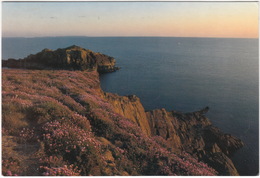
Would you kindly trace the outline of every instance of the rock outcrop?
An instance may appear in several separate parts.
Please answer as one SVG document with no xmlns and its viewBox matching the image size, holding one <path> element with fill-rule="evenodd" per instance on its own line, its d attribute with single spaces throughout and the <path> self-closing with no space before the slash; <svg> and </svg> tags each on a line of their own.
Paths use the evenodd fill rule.
<svg viewBox="0 0 260 178">
<path fill-rule="evenodd" d="M 105 94 L 105 98 L 109 101 L 109 103 L 113 105 L 114 111 L 115 112 L 133 121 L 138 124 L 138 125 L 142 130 L 143 132 L 149 136 L 151 136 L 151 132 L 148 119 L 147 119 L 144 108 L 140 101 L 140 100 L 137 96 L 133 95 L 127 96 L 119 96 L 115 94 L 109 93 L 103 93 Z"/>
<path fill-rule="evenodd" d="M 158 135 L 163 137 L 168 143 L 171 148 L 176 151 L 185 151 L 202 161 L 208 163 L 208 165 L 212 167 L 222 175 L 239 175 L 235 167 L 229 157 L 233 153 L 242 147 L 243 147 L 243 142 L 239 139 L 229 134 L 226 134 L 220 131 L 218 128 L 214 127 L 207 117 L 205 115 L 209 108 L 208 107 L 203 110 L 191 113 L 186 113 L 186 114 L 174 111 L 168 112 L 164 109 L 160 109 L 147 112 L 147 117 L 149 121 L 152 135 Z"/>
<path fill-rule="evenodd" d="M 104 54 L 94 52 L 90 50 L 86 49 L 74 45 L 67 48 L 59 49 L 55 50 L 45 49 L 38 53 L 19 60 L 14 59 L 2 60 L 2 67 L 16 68 L 39 69 L 58 69 L 79 70 L 96 70 L 100 73 L 114 72 L 120 68 L 115 66 L 116 60 L 112 57 L 108 56 Z"/>
<path fill-rule="evenodd" d="M 184 113 L 173 111 L 169 112 L 164 109 L 158 109 L 145 112 L 139 98 L 135 96 L 120 96 L 113 94 L 105 93 L 105 96 L 109 102 L 114 106 L 114 111 L 131 120 L 137 123 L 143 131 L 145 133 L 150 136 L 160 136 L 166 140 L 169 148 L 174 152 L 179 153 L 184 151 L 188 153 L 212 167 L 221 175 L 239 175 L 230 157 L 234 152 L 243 147 L 243 142 L 239 139 L 229 134 L 226 134 L 222 132 L 217 128 L 213 126 L 209 119 L 205 115 L 209 109 L 208 107 L 196 112 L 188 113 Z"/>
</svg>

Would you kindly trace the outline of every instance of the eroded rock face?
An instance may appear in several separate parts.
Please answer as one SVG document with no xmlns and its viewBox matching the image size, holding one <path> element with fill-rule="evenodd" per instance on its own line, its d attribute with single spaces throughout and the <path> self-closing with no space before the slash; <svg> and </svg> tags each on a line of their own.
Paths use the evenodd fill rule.
<svg viewBox="0 0 260 178">
<path fill-rule="evenodd" d="M 144 108 L 140 101 L 140 100 L 137 96 L 133 95 L 127 96 L 119 96 L 115 94 L 109 93 L 105 93 L 106 100 L 107 98 L 108 102 L 114 106 L 114 112 L 115 112 L 133 121 L 138 124 L 138 125 L 142 130 L 145 133 L 150 136 L 151 134 L 151 132 L 148 120 L 146 116 Z"/>
<path fill-rule="evenodd" d="M 158 135 L 163 137 L 168 143 L 171 148 L 176 151 L 185 151 L 196 157 L 200 160 L 207 163 L 222 175 L 239 175 L 235 167 L 229 157 L 230 155 L 243 146 L 243 142 L 239 139 L 229 134 L 225 134 L 218 129 L 212 125 L 208 118 L 204 114 L 208 111 L 208 107 L 200 111 L 191 113 L 184 114 L 174 111 L 168 112 L 164 109 L 155 110 L 147 112 L 146 114 L 149 121 L 152 135 Z"/>
<path fill-rule="evenodd" d="M 243 142 L 239 139 L 231 135 L 221 132 L 218 128 L 214 127 L 210 121 L 205 115 L 209 109 L 208 107 L 196 112 L 188 113 L 182 113 L 174 111 L 169 112 L 164 109 L 158 109 L 146 112 L 144 110 L 139 98 L 135 96 L 119 96 L 115 94 L 105 93 L 105 97 L 114 107 L 114 111 L 125 117 L 130 119 L 138 124 L 143 131 L 145 133 L 150 136 L 160 136 L 166 140 L 170 149 L 174 152 L 179 153 L 184 151 L 192 155 L 212 167 L 221 175 L 239 175 L 233 163 L 229 157 L 230 155 L 243 146 Z"/>
<path fill-rule="evenodd" d="M 112 57 L 108 56 L 104 54 L 94 52 L 90 50 L 86 49 L 74 45 L 68 48 L 58 49 L 54 51 L 49 49 L 45 49 L 38 53 L 33 55 L 29 55 L 27 58 L 17 60 L 13 59 L 3 60 L 2 63 L 3 67 L 16 68 L 42 69 L 57 69 L 80 70 L 96 70 L 100 73 L 114 72 L 119 68 L 115 66 L 116 60 Z"/>
</svg>

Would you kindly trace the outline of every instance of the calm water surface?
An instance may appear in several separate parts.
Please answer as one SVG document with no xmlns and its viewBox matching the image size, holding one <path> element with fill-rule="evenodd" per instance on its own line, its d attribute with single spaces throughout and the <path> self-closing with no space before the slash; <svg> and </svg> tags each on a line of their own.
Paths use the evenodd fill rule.
<svg viewBox="0 0 260 178">
<path fill-rule="evenodd" d="M 117 38 L 59 37 L 54 38 L 3 38 L 2 45 L 2 58 L 23 58 L 32 53 L 38 52 L 45 48 L 54 49 L 66 47 L 73 45 L 73 44 L 112 56 L 117 60 L 117 65 L 121 67 L 119 71 L 101 76 L 101 83 L 103 90 L 124 95 L 134 94 L 139 96 L 146 110 L 158 108 L 165 108 L 168 110 L 176 110 L 184 112 L 189 112 L 198 110 L 206 106 L 210 106 L 210 110 L 207 115 L 213 123 L 225 132 L 233 134 L 243 140 L 246 145 L 233 156 L 233 160 L 238 170 L 241 175 L 254 175 L 258 174 L 259 169 L 259 133 L 258 78 L 258 39 L 231 39 L 209 38 Z"/>
</svg>

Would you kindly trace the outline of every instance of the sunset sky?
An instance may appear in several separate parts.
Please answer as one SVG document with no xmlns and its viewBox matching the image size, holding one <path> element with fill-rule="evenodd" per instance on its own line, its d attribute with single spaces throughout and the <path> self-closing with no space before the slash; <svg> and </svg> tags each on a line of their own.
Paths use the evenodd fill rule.
<svg viewBox="0 0 260 178">
<path fill-rule="evenodd" d="M 2 2 L 2 37 L 31 37 L 54 36 L 162 36 L 185 37 L 221 37 L 244 38 L 258 38 L 258 2 Z"/>
</svg>

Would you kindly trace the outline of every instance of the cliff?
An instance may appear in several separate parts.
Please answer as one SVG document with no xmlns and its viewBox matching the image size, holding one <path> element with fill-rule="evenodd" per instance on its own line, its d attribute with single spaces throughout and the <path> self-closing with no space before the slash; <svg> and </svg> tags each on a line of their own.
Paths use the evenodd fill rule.
<svg viewBox="0 0 260 178">
<path fill-rule="evenodd" d="M 40 69 L 57 69 L 80 70 L 96 70 L 100 73 L 104 73 L 111 72 L 118 70 L 119 68 L 115 66 L 115 59 L 109 56 L 86 49 L 74 45 L 67 48 L 59 49 L 55 50 L 45 49 L 40 52 L 36 54 L 32 54 L 27 57 L 23 59 L 18 60 L 14 59 L 2 60 L 2 67 L 17 68 Z"/>
<path fill-rule="evenodd" d="M 100 86 L 98 64 L 93 64 L 92 69 L 71 71 L 65 70 L 50 70 L 2 69 L 2 76 L 2 153 L 2 175 L 9 175 L 17 174 L 26 176 L 49 175 L 53 176 L 102 175 L 110 176 L 115 175 L 207 175 L 239 175 L 229 156 L 244 145 L 242 141 L 235 137 L 221 132 L 218 128 L 214 127 L 205 115 L 209 109 L 208 107 L 199 111 L 190 113 L 183 113 L 158 109 L 146 112 L 138 96 L 120 96 L 116 94 L 103 92 Z M 46 61 L 63 58 L 54 58 L 50 56 L 60 54 L 56 51 L 46 52 Z M 34 66 L 36 60 L 43 61 L 43 58 L 37 59 L 39 53 L 41 58 L 45 52 L 41 52 L 30 57 Z M 53 66 L 53 61 L 48 64 L 44 63 L 48 69 Z M 70 48 L 73 52 L 77 47 L 71 47 L 66 49 L 69 54 Z M 72 51 L 72 59 L 78 59 Z M 103 65 L 112 63 L 99 62 Z M 65 68 L 71 69 L 66 63 Z M 24 59 L 27 65 L 28 59 Z"/>
<path fill-rule="evenodd" d="M 206 118 L 204 114 L 208 111 L 208 106 L 206 108 L 200 111 L 185 114 L 174 111 L 168 112 L 164 109 L 160 109 L 151 111 L 146 113 L 149 120 L 151 129 L 152 135 L 158 135 L 163 137 L 167 142 L 170 147 L 175 151 L 185 151 L 193 156 L 206 163 L 210 166 L 214 168 L 221 175 L 239 175 L 235 167 L 229 157 L 230 155 L 243 146 L 243 142 L 237 138 L 229 134 L 225 134 L 215 127 L 211 123 L 208 118 Z"/>
<path fill-rule="evenodd" d="M 114 112 L 119 114 L 129 119 L 138 124 L 138 125 L 142 130 L 143 132 L 149 136 L 151 136 L 151 131 L 149 123 L 149 120 L 147 119 L 145 111 L 143 106 L 140 101 L 140 100 L 137 96 L 133 95 L 127 96 L 119 96 L 115 94 L 109 93 L 104 93 L 104 97 L 108 100 L 108 102 L 114 106 L 113 109 Z"/>
<path fill-rule="evenodd" d="M 241 140 L 229 134 L 226 134 L 222 132 L 217 128 L 213 126 L 209 119 L 205 115 L 209 109 L 208 107 L 196 112 L 188 113 L 182 113 L 175 111 L 168 112 L 164 109 L 158 109 L 146 112 L 145 113 L 139 98 L 135 96 L 122 97 L 114 95 L 115 94 L 106 94 L 108 101 L 115 107 L 114 111 L 121 114 L 135 122 L 139 125 L 143 132 L 151 136 L 159 136 L 166 140 L 168 146 L 174 153 L 180 153 L 184 151 L 188 153 L 212 167 L 221 175 L 239 175 L 234 165 L 229 157 L 230 156 L 244 145 Z M 111 95 L 114 97 L 111 100 Z M 147 128 L 147 121 L 149 125 Z"/>
</svg>

